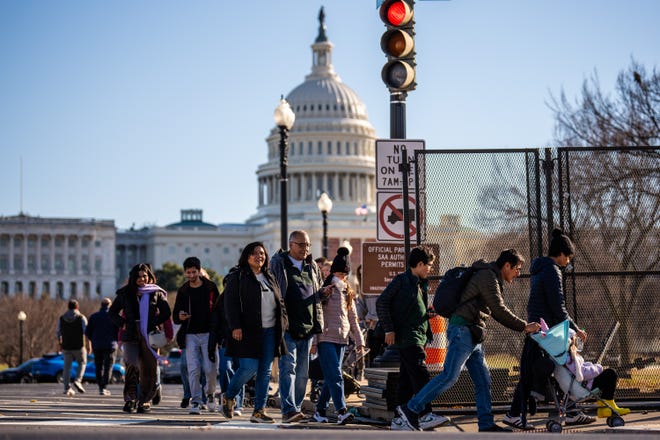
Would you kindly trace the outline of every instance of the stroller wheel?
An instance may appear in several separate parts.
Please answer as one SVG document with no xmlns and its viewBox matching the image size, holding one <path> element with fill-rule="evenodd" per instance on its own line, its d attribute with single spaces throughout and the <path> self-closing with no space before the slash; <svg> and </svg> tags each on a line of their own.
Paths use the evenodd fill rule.
<svg viewBox="0 0 660 440">
<path fill-rule="evenodd" d="M 554 420 L 550 420 L 546 423 L 546 427 L 548 431 L 548 432 L 555 433 L 561 433 L 562 431 L 562 425 L 556 421 Z"/>
<path fill-rule="evenodd" d="M 607 418 L 606 422 L 609 427 L 620 427 L 625 425 L 625 421 L 619 416 L 611 416 Z"/>
</svg>

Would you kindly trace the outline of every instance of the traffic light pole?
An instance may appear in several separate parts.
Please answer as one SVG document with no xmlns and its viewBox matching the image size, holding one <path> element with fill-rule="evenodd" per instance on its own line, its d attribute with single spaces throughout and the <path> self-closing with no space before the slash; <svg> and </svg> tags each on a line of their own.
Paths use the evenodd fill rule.
<svg viewBox="0 0 660 440">
<path fill-rule="evenodd" d="M 406 139 L 406 102 L 407 92 L 402 91 L 400 92 L 390 92 L 390 139 Z"/>
</svg>

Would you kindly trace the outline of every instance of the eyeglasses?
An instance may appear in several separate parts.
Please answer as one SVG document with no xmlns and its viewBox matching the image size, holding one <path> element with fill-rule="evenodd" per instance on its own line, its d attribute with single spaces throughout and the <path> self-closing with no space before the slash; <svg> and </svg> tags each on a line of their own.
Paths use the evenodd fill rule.
<svg viewBox="0 0 660 440">
<path fill-rule="evenodd" d="M 310 248 L 311 244 L 312 243 L 304 242 L 291 242 L 297 245 L 302 248 Z"/>
</svg>

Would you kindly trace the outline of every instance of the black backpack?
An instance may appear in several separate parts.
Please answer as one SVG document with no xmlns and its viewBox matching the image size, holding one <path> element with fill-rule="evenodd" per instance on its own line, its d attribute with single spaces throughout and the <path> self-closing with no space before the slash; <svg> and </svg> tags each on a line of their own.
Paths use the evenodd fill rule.
<svg viewBox="0 0 660 440">
<path fill-rule="evenodd" d="M 433 308 L 437 314 L 449 319 L 461 303 L 461 295 L 471 277 L 478 270 L 473 267 L 458 266 L 448 270 L 442 277 L 434 295 L 433 302 Z"/>
</svg>

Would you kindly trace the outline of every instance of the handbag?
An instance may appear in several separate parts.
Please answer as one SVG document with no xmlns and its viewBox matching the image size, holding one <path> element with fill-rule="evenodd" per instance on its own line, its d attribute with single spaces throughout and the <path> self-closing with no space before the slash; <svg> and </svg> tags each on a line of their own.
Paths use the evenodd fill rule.
<svg viewBox="0 0 660 440">
<path fill-rule="evenodd" d="M 162 348 L 167 345 L 167 339 L 165 333 L 159 329 L 156 329 L 148 333 L 149 341 L 149 345 L 154 348 Z"/>
</svg>

